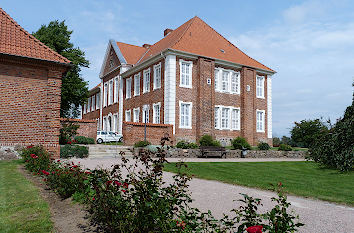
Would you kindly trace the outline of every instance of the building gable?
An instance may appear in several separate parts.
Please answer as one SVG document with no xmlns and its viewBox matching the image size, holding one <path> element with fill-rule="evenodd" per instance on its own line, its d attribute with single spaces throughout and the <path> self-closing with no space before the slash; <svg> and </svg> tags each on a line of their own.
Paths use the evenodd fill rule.
<svg viewBox="0 0 354 233">
<path fill-rule="evenodd" d="M 108 44 L 107 46 L 105 55 L 102 66 L 101 65 L 100 78 L 101 78 L 105 76 L 108 73 L 120 66 L 127 63 L 125 59 L 117 45 L 116 41 L 115 41 L 111 39 Z"/>
</svg>

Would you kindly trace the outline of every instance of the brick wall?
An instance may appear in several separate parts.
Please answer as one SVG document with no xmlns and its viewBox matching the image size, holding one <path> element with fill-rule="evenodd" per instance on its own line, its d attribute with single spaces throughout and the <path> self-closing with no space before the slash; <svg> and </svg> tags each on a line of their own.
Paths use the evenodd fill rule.
<svg viewBox="0 0 354 233">
<path fill-rule="evenodd" d="M 173 141 L 173 125 L 163 124 L 157 124 L 147 123 L 146 131 L 146 135 L 147 141 L 151 142 L 154 145 L 160 145 L 161 138 L 165 135 L 168 135 Z M 144 123 L 123 122 L 123 126 L 124 144 L 127 145 L 134 145 L 136 142 L 145 140 L 144 139 Z"/>
<path fill-rule="evenodd" d="M 60 150 L 59 145 L 60 114 L 61 88 L 61 79 L 62 73 L 66 70 L 62 67 L 47 64 L 42 64 L 36 61 L 8 59 L 9 58 L 0 58 L 0 146 L 31 145 L 42 145 L 55 157 L 59 157 Z"/>
<path fill-rule="evenodd" d="M 97 132 L 97 121 L 95 120 L 76 119 L 69 119 L 61 118 L 60 121 L 61 122 L 61 126 L 66 123 L 71 122 L 77 125 L 79 125 L 79 127 L 77 131 L 77 135 L 82 136 L 93 138 L 96 140 Z"/>
</svg>

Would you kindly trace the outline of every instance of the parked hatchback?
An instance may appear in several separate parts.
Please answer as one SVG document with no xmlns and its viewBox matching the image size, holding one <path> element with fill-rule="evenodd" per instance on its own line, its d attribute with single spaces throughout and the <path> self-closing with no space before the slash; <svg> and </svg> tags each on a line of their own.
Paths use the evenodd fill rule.
<svg viewBox="0 0 354 233">
<path fill-rule="evenodd" d="M 105 142 L 122 142 L 123 140 L 123 136 L 124 135 L 109 131 L 97 131 L 97 140 L 96 140 L 98 144 Z"/>
</svg>

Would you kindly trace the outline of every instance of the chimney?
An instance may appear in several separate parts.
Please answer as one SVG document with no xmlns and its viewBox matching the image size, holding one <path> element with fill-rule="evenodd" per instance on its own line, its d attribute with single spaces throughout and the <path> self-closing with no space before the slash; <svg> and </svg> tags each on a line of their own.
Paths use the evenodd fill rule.
<svg viewBox="0 0 354 233">
<path fill-rule="evenodd" d="M 144 44 L 141 46 L 147 49 L 148 49 L 152 46 L 149 44 Z"/>
<path fill-rule="evenodd" d="M 168 35 L 168 34 L 174 30 L 168 28 L 164 30 L 164 37 Z"/>
</svg>

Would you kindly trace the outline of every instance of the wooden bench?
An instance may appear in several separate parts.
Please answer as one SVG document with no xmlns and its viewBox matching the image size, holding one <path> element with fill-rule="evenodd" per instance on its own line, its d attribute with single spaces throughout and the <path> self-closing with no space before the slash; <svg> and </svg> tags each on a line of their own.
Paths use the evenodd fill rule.
<svg viewBox="0 0 354 233">
<path fill-rule="evenodd" d="M 206 157 L 204 158 L 211 157 L 215 157 L 226 158 L 226 151 L 224 147 L 206 146 L 201 146 L 200 148 L 201 152 L 201 156 L 199 157 Z"/>
</svg>

